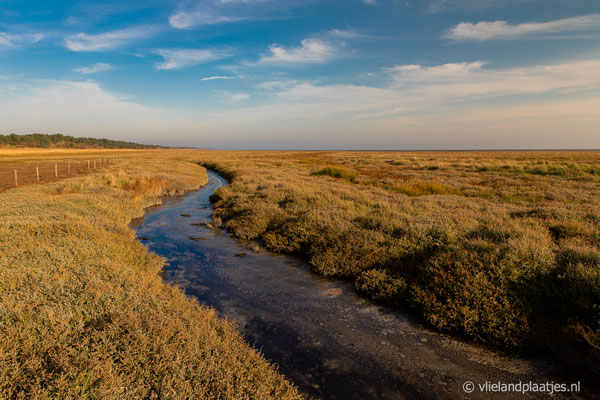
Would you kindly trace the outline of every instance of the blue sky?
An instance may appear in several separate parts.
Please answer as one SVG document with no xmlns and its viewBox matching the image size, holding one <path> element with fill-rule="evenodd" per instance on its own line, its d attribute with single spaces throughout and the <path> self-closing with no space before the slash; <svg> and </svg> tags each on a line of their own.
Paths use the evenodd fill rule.
<svg viewBox="0 0 600 400">
<path fill-rule="evenodd" d="M 0 133 L 59 132 L 76 136 L 108 137 L 149 143 L 231 149 L 418 149 L 577 148 L 600 148 L 600 2 L 596 0 L 308 0 L 104 1 L 60 1 L 0 0 Z"/>
</svg>

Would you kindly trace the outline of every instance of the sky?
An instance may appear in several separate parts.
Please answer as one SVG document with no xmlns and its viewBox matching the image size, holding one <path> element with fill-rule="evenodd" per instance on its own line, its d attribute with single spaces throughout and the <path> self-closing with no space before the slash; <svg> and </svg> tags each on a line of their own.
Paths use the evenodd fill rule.
<svg viewBox="0 0 600 400">
<path fill-rule="evenodd" d="M 0 0 L 0 134 L 52 133 L 109 138 L 164 145 L 225 149 L 379 149 L 386 150 L 449 149 L 573 149 L 600 148 L 600 0 L 192 0 L 66 1 Z"/>
</svg>

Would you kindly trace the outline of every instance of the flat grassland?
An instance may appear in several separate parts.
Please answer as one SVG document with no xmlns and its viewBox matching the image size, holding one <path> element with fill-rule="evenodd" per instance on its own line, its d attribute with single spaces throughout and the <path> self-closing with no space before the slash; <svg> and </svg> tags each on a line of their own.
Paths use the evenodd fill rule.
<svg viewBox="0 0 600 400">
<path fill-rule="evenodd" d="M 181 291 L 162 282 L 161 271 L 165 261 L 141 245 L 128 225 L 133 218 L 142 215 L 144 208 L 160 201 L 161 196 L 179 194 L 202 185 L 208 180 L 204 168 L 179 158 L 176 152 L 157 154 L 145 151 L 129 152 L 130 158 L 84 175 L 46 184 L 21 187 L 0 193 L 0 399 L 34 398 L 39 399 L 140 399 L 197 399 L 300 398 L 295 388 L 281 377 L 257 352 L 246 345 L 232 326 L 217 317 L 214 312 L 185 297 Z M 90 156 L 90 152 L 72 151 L 1 152 L 0 157 L 11 163 L 70 159 Z M 117 156 L 123 152 L 99 152 L 107 156 Z"/>
<path fill-rule="evenodd" d="M 123 160 L 85 175 L 47 184 L 21 187 L 0 193 L 0 377 L 0 397 L 71 398 L 298 398 L 297 392 L 223 321 L 162 282 L 159 274 L 164 262 L 141 246 L 126 224 L 163 195 L 176 194 L 202 185 L 207 177 L 198 162 L 225 175 L 231 183 L 214 194 L 214 223 L 224 225 L 234 236 L 261 241 L 271 250 L 304 256 L 317 274 L 351 280 L 359 291 L 378 301 L 411 310 L 431 326 L 501 348 L 522 351 L 542 351 L 596 375 L 600 373 L 600 152 L 230 152 L 195 150 L 140 150 L 113 153 L 128 156 Z M 16 154 L 0 150 L 0 164 L 91 157 L 84 151 Z"/>
<path fill-rule="evenodd" d="M 600 373 L 600 152 L 566 152 L 202 152 L 201 157 L 207 167 L 216 169 L 228 177 L 232 183 L 215 194 L 215 222 L 224 224 L 232 234 L 244 238 L 261 240 L 270 250 L 303 255 L 316 273 L 352 280 L 359 291 L 376 300 L 411 309 L 432 327 L 457 333 L 497 347 L 521 351 L 545 352 L 594 374 Z"/>
</svg>

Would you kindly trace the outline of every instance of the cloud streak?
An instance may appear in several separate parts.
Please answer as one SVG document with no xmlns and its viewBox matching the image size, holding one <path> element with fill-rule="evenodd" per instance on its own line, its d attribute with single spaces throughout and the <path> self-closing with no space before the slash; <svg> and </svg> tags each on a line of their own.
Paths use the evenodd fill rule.
<svg viewBox="0 0 600 400">
<path fill-rule="evenodd" d="M 238 103 L 247 100 L 251 97 L 249 93 L 241 92 L 219 91 L 217 93 L 218 97 L 219 97 L 224 100 L 231 103 Z"/>
<path fill-rule="evenodd" d="M 485 69 L 485 63 L 480 61 L 467 63 L 453 63 L 430 67 L 419 65 L 404 65 L 396 66 L 387 70 L 393 81 L 392 88 L 414 94 L 416 99 L 439 99 L 445 101 L 456 99 L 476 100 L 514 95 L 534 95 L 544 93 L 556 92 L 560 94 L 581 92 L 600 89 L 600 76 L 597 72 L 600 68 L 600 59 L 594 60 L 578 60 L 560 64 L 541 65 L 506 69 Z"/>
<path fill-rule="evenodd" d="M 205 77 L 200 79 L 200 81 L 205 81 L 222 80 L 229 80 L 234 79 L 237 77 L 229 76 L 212 76 L 208 77 Z"/>
<path fill-rule="evenodd" d="M 243 21 L 254 21 L 269 18 L 281 18 L 281 12 L 290 10 L 314 1 L 315 0 L 288 0 L 284 1 L 266 0 L 209 0 L 205 1 L 188 2 L 188 4 L 181 7 L 169 16 L 169 22 L 172 27 L 176 29 L 193 29 L 204 26 L 231 23 Z"/>
<path fill-rule="evenodd" d="M 97 63 L 86 67 L 82 67 L 75 69 L 75 71 L 84 74 L 93 74 L 106 71 L 113 70 L 114 68 L 111 64 L 103 63 Z"/>
<path fill-rule="evenodd" d="M 495 39 L 510 39 L 528 37 L 551 37 L 552 34 L 560 33 L 577 32 L 600 29 L 600 13 L 581 16 L 546 22 L 533 22 L 518 24 L 510 24 L 505 21 L 485 21 L 477 23 L 469 23 L 463 22 L 451 28 L 446 35 L 447 38 L 459 41 L 469 40 L 474 41 L 483 41 Z"/>
<path fill-rule="evenodd" d="M 518 68 L 490 68 L 482 61 L 444 64 L 434 66 L 414 65 L 398 65 L 383 71 L 391 79 L 388 85 L 381 88 L 348 84 L 321 85 L 308 81 L 285 80 L 265 82 L 256 86 L 262 97 L 270 98 L 265 104 L 241 107 L 211 114 L 210 124 L 225 135 L 241 130 L 251 135 L 253 142 L 235 142 L 242 146 L 294 147 L 305 148 L 310 143 L 311 148 L 339 148 L 341 142 L 345 148 L 378 148 L 435 148 L 439 149 L 482 148 L 540 148 L 580 147 L 589 148 L 600 146 L 597 130 L 600 119 L 597 109 L 600 104 L 600 77 L 597 73 L 600 67 L 600 58 Z M 285 139 L 281 139 L 282 132 L 286 133 Z M 294 141 L 295 134 L 302 138 Z"/>
<path fill-rule="evenodd" d="M 173 14 L 169 17 L 169 22 L 172 27 L 178 29 L 189 29 L 204 25 L 210 25 L 240 21 L 245 18 L 239 17 L 234 17 L 222 15 L 217 12 L 217 11 L 203 8 L 201 9 L 197 9 L 190 11 L 180 11 Z"/>
<path fill-rule="evenodd" d="M 339 56 L 339 49 L 334 43 L 315 38 L 303 39 L 299 47 L 286 47 L 276 44 L 269 46 L 269 54 L 265 55 L 259 60 L 259 64 L 297 65 L 304 64 L 318 64 L 325 63 Z"/>
<path fill-rule="evenodd" d="M 583 98 L 592 97 L 600 90 L 600 59 L 575 61 L 559 64 L 539 65 L 521 68 L 488 69 L 482 61 L 444 64 L 436 66 L 410 65 L 398 65 L 384 71 L 391 80 L 388 86 L 381 88 L 356 85 L 317 85 L 311 82 L 293 81 L 266 82 L 258 85 L 258 89 L 273 97 L 272 104 L 250 118 L 291 118 L 300 115 L 319 120 L 383 120 L 402 116 L 411 118 L 423 115 L 432 116 L 467 110 L 474 107 L 492 109 L 509 104 L 514 107 L 521 105 L 535 106 L 541 102 L 539 96 L 543 94 L 545 100 L 567 99 L 573 97 Z"/>
<path fill-rule="evenodd" d="M 24 45 L 35 43 L 41 41 L 44 37 L 44 35 L 40 33 L 16 33 L 0 32 L 0 50 L 5 50 L 18 48 L 19 46 Z"/>
<path fill-rule="evenodd" d="M 76 52 L 92 52 L 108 50 L 126 46 L 135 41 L 150 38 L 156 34 L 157 30 L 155 27 L 144 26 L 130 28 L 97 34 L 92 34 L 80 33 L 68 36 L 64 40 L 64 44 L 67 49 Z"/>
<path fill-rule="evenodd" d="M 431 0 L 429 8 L 430 12 L 435 13 L 439 13 L 454 9 L 470 9 L 477 10 L 493 8 L 504 6 L 504 7 L 536 2 L 541 0 Z"/>
<path fill-rule="evenodd" d="M 230 56 L 229 52 L 225 50 L 203 49 L 161 49 L 156 51 L 156 53 L 164 58 L 164 62 L 158 63 L 155 65 L 158 70 L 175 70 L 185 68 L 226 58 Z"/>
</svg>

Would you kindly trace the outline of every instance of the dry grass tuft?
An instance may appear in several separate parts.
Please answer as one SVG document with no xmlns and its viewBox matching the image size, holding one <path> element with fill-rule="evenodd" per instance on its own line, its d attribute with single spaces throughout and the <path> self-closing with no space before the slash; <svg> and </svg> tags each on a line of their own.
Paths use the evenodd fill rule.
<svg viewBox="0 0 600 400">
<path fill-rule="evenodd" d="M 392 190 L 411 196 L 438 195 L 442 195 L 453 194 L 456 192 L 449 186 L 441 183 L 433 182 L 427 182 L 414 181 L 405 183 L 392 186 Z"/>
<path fill-rule="evenodd" d="M 358 172 L 351 170 L 347 168 L 331 166 L 329 166 L 312 173 L 312 175 L 319 176 L 324 176 L 324 175 L 336 178 L 339 178 L 348 180 L 352 180 L 360 174 Z"/>
</svg>

